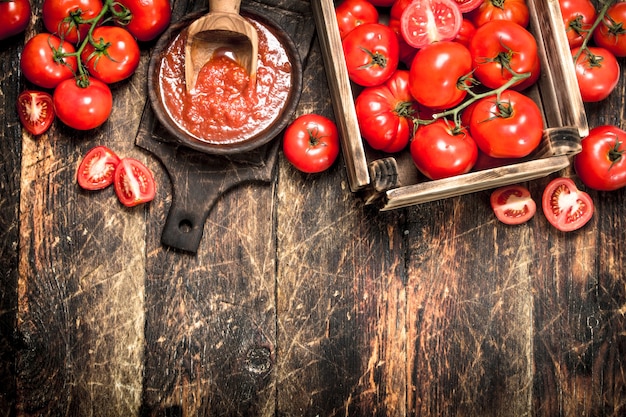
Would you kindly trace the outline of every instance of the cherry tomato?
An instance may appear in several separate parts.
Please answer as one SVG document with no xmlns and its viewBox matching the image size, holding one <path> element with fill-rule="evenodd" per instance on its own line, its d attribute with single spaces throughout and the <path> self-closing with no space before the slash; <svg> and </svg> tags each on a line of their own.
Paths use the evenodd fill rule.
<svg viewBox="0 0 626 417">
<path fill-rule="evenodd" d="M 30 0 L 14 0 L 8 1 L 0 1 L 0 40 L 3 40 L 23 32 L 28 25 L 31 14 L 31 9 Z"/>
<path fill-rule="evenodd" d="M 582 140 L 582 151 L 575 156 L 574 164 L 578 177 L 590 188 L 603 191 L 612 191 L 626 186 L 626 146 L 626 132 L 615 126 L 605 125 L 595 127 L 589 131 L 589 135 Z"/>
<path fill-rule="evenodd" d="M 108 84 L 114 83 L 125 79 L 132 75 L 138 67 L 140 58 L 140 50 L 136 40 L 128 31 L 120 27 L 112 26 L 99 26 L 93 31 L 92 35 L 95 45 L 90 42 L 85 46 L 81 55 L 82 60 L 87 69 L 92 76 Z"/>
<path fill-rule="evenodd" d="M 593 4 L 590 0 L 559 0 L 559 5 L 570 48 L 578 47 L 582 44 L 587 33 L 588 33 L 596 18 L 596 10 Z"/>
<path fill-rule="evenodd" d="M 456 128 L 443 118 L 432 123 L 418 128 L 410 147 L 410 152 L 417 169 L 429 178 L 436 180 L 466 173 L 470 171 L 476 162 L 478 152 L 476 144 L 465 128 Z"/>
<path fill-rule="evenodd" d="M 409 91 L 409 72 L 405 70 L 397 70 L 392 77 L 380 86 L 367 87 L 358 95 L 355 101 L 356 113 L 361 135 L 372 148 L 386 152 L 392 153 L 401 151 L 406 147 L 413 133 L 413 123 L 412 119 L 417 114 L 418 108 Z"/>
<path fill-rule="evenodd" d="M 528 26 L 530 19 L 530 14 L 526 0 L 483 0 L 482 4 L 476 9 L 469 13 L 468 16 L 478 28 L 479 27 L 490 21 L 497 20 L 501 20 L 512 21 L 519 24 L 524 27 Z"/>
<path fill-rule="evenodd" d="M 39 91 L 27 90 L 19 94 L 17 102 L 17 107 L 20 120 L 24 128 L 33 135 L 39 135 L 47 131 L 51 125 L 54 119 L 54 111 L 52 97 L 48 93 Z"/>
<path fill-rule="evenodd" d="M 153 40 L 167 28 L 171 20 L 171 9 L 170 0 L 117 0 L 113 7 L 116 12 L 120 12 L 125 8 L 129 13 L 129 20 L 124 20 L 116 19 L 116 23 L 123 26 L 139 41 L 144 42 Z"/>
<path fill-rule="evenodd" d="M 619 81 L 620 73 L 620 67 L 614 55 L 606 49 L 598 47 L 587 47 L 577 58 L 575 64 L 575 71 L 581 95 L 584 102 L 595 102 L 603 100 L 609 96 Z M 572 55 L 575 56 L 579 53 L 580 47 L 572 49 Z"/>
<path fill-rule="evenodd" d="M 55 89 L 53 95 L 54 108 L 57 116 L 62 122 L 68 126 L 78 130 L 87 130 L 95 128 L 103 124 L 108 118 L 112 109 L 112 94 L 110 88 L 103 82 L 94 78 L 90 78 L 87 86 L 81 87 L 82 82 L 74 79 L 69 79 L 62 82 Z"/>
<path fill-rule="evenodd" d="M 353 29 L 361 24 L 370 23 L 378 23 L 379 15 L 378 11 L 372 3 L 366 0 L 345 0 L 335 7 L 335 11 L 338 23 L 340 36 L 342 39 Z"/>
<path fill-rule="evenodd" d="M 110 149 L 105 146 L 96 146 L 87 152 L 80 163 L 77 172 L 77 182 L 83 189 L 90 190 L 98 190 L 106 188 L 113 183 L 115 170 L 121 159 Z"/>
<path fill-rule="evenodd" d="M 500 96 L 499 100 L 494 96 L 485 97 L 476 102 L 471 113 L 469 127 L 472 136 L 481 150 L 489 156 L 497 158 L 518 158 L 526 156 L 536 149 L 541 141 L 543 132 L 543 121 L 541 112 L 536 103 L 528 97 L 513 90 L 505 90 Z"/>
<path fill-rule="evenodd" d="M 603 19 L 593 32 L 593 39 L 596 46 L 605 48 L 618 57 L 622 57 L 626 56 L 626 2 L 616 2 L 608 9 Z"/>
<path fill-rule="evenodd" d="M 497 189 L 493 191 L 490 197 L 490 204 L 498 220 L 506 224 L 512 225 L 516 225 L 524 223 L 534 216 L 536 212 L 536 203 L 532 198 L 528 189 L 520 185 L 509 185 Z"/>
<path fill-rule="evenodd" d="M 426 46 L 420 49 L 415 56 L 410 68 L 410 92 L 419 103 L 433 109 L 444 109 L 451 108 L 458 104 L 466 97 L 468 84 L 472 74 L 472 57 L 469 50 L 460 43 L 452 41 L 441 41 Z"/>
<path fill-rule="evenodd" d="M 594 205 L 592 199 L 586 192 L 580 191 L 572 180 L 568 178 L 556 178 L 548 184 L 543 193 L 542 200 L 542 205 L 543 211 L 548 221 L 556 228 L 561 231 L 567 232 L 579 229 L 587 223 L 593 215 L 594 209 Z"/>
<path fill-rule="evenodd" d="M 453 0 L 414 0 L 408 4 L 402 12 L 400 20 L 400 27 L 403 38 L 410 45 L 416 48 L 421 48 L 429 44 L 436 42 L 453 40 L 457 35 L 461 28 L 462 22 L 462 14 L 457 3 Z"/>
<path fill-rule="evenodd" d="M 540 61 L 538 55 L 537 43 L 533 35 L 519 24 L 513 22 L 500 20 L 488 22 L 477 28 L 476 32 L 470 42 L 470 50 L 476 69 L 474 75 L 482 84 L 491 89 L 500 88 L 514 76 L 508 68 L 517 74 L 530 73 L 529 77 L 518 81 L 510 87 L 518 90 L 522 90 L 535 83 L 540 76 Z"/>
<path fill-rule="evenodd" d="M 371 23 L 358 26 L 345 36 L 342 42 L 343 49 L 350 79 L 361 86 L 372 86 L 382 84 L 394 73 L 398 66 L 399 60 L 399 47 L 397 36 L 393 30 L 387 26 L 379 23 Z"/>
<path fill-rule="evenodd" d="M 128 207 L 133 207 L 153 200 L 156 193 L 156 187 L 154 178 L 151 170 L 138 160 L 131 158 L 122 158 L 119 162 L 114 172 L 114 186 L 117 197 L 122 204 Z"/>
<path fill-rule="evenodd" d="M 335 123 L 331 120 L 323 116 L 316 114 L 305 114 L 294 120 L 286 129 L 284 133 L 283 144 L 283 149 L 285 156 L 290 163 L 299 170 L 306 173 L 316 173 L 321 172 L 329 168 L 338 157 L 340 145 L 338 131 Z"/>
<path fill-rule="evenodd" d="M 85 38 L 91 25 L 85 21 L 95 18 L 101 12 L 103 5 L 101 0 L 44 0 L 42 6 L 42 15 L 45 28 L 50 32 L 55 34 L 64 40 L 73 44 L 76 44 Z"/>
<path fill-rule="evenodd" d="M 57 36 L 45 33 L 40 33 L 28 40 L 23 49 L 20 61 L 20 66 L 26 79 L 38 86 L 44 88 L 55 88 L 61 81 L 72 78 L 77 70 L 77 61 L 75 56 L 64 56 L 64 54 L 70 54 L 75 52 L 74 46 L 67 42 L 62 41 Z"/>
</svg>

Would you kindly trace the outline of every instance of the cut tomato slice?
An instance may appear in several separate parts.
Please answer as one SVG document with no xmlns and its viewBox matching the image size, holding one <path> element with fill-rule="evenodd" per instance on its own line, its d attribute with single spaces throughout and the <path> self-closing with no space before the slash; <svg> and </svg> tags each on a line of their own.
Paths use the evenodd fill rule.
<svg viewBox="0 0 626 417">
<path fill-rule="evenodd" d="M 536 212 L 536 203 L 532 198 L 528 189 L 520 185 L 511 185 L 498 188 L 491 195 L 490 200 L 491 206 L 498 220 L 506 224 L 513 225 L 521 224 L 533 217 Z"/>
<path fill-rule="evenodd" d="M 402 14 L 400 24 L 401 33 L 405 41 L 411 46 L 415 48 L 421 48 L 431 43 L 439 41 L 453 40 L 457 35 L 461 28 L 462 22 L 462 14 L 457 3 L 452 0 L 414 0 L 405 9 Z"/>
<path fill-rule="evenodd" d="M 542 201 L 543 211 L 548 221 L 557 229 L 566 232 L 577 230 L 586 224 L 593 217 L 594 207 L 592 199 L 586 192 L 578 190 L 574 182 L 568 178 L 556 178 L 549 183 L 543 192 Z"/>
<path fill-rule="evenodd" d="M 20 120 L 24 128 L 33 135 L 39 135 L 47 131 L 51 125 L 55 117 L 52 96 L 45 92 L 30 90 L 25 90 L 18 97 L 17 104 L 18 112 Z"/>
<path fill-rule="evenodd" d="M 83 188 L 89 190 L 97 190 L 105 188 L 113 183 L 115 170 L 121 159 L 111 150 L 105 146 L 96 146 L 87 152 L 81 162 L 77 171 L 77 182 Z"/>
<path fill-rule="evenodd" d="M 458 5 L 461 12 L 462 13 L 467 13 L 476 9 L 482 4 L 483 0 L 456 0 L 457 5 Z"/>
<path fill-rule="evenodd" d="M 116 193 L 121 203 L 127 207 L 131 207 L 154 200 L 156 190 L 154 178 L 152 172 L 144 164 L 137 160 L 132 158 L 123 158 L 117 166 L 114 175 L 114 184 Z"/>
</svg>

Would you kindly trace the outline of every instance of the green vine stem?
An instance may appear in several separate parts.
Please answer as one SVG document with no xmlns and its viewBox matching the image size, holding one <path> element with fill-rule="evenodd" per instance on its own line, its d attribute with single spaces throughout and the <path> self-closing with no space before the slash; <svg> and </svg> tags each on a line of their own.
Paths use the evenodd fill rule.
<svg viewBox="0 0 626 417">
<path fill-rule="evenodd" d="M 588 50 L 588 45 L 589 41 L 592 37 L 592 35 L 595 30 L 603 20 L 608 10 L 617 0 L 604 0 L 601 2 L 602 6 L 598 12 L 596 18 L 594 22 L 585 35 L 582 43 L 579 50 L 574 57 L 574 63 L 576 63 L 583 52 Z"/>
</svg>

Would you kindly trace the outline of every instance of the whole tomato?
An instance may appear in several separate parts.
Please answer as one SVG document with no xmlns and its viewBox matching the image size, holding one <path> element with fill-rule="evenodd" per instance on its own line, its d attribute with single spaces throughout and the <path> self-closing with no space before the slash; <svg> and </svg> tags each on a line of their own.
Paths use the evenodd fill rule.
<svg viewBox="0 0 626 417">
<path fill-rule="evenodd" d="M 58 119 L 68 126 L 78 130 L 89 130 L 97 127 L 103 124 L 108 118 L 112 109 L 112 94 L 108 85 L 97 79 L 93 78 L 77 80 L 72 78 L 61 82 L 55 89 L 53 95 L 54 108 Z"/>
<path fill-rule="evenodd" d="M 342 42 L 342 46 L 350 79 L 357 84 L 367 87 L 381 84 L 391 77 L 399 65 L 399 46 L 396 33 L 388 26 L 378 23 L 370 23 L 358 26 L 346 35 Z"/>
<path fill-rule="evenodd" d="M 581 47 L 572 49 L 572 56 L 578 56 L 575 62 L 575 72 L 583 102 L 595 102 L 603 100 L 609 96 L 614 89 L 618 82 L 620 77 L 620 67 L 614 55 L 609 51 L 603 48 L 597 47 L 588 47 L 579 54 Z"/>
<path fill-rule="evenodd" d="M 113 4 L 113 8 L 116 13 L 121 13 L 121 18 L 119 14 L 115 20 L 117 24 L 124 26 L 138 41 L 144 42 L 153 40 L 167 28 L 171 20 L 171 5 L 169 0 L 118 0 Z M 126 10 L 127 14 L 122 12 Z"/>
<path fill-rule="evenodd" d="M 335 11 L 338 23 L 340 36 L 342 39 L 352 30 L 361 24 L 370 23 L 378 23 L 379 15 L 378 11 L 374 5 L 367 0 L 345 0 L 335 7 Z"/>
<path fill-rule="evenodd" d="M 616 2 L 608 9 L 603 19 L 593 32 L 593 39 L 596 46 L 605 48 L 618 57 L 622 57 L 626 56 L 626 2 Z"/>
<path fill-rule="evenodd" d="M 411 156 L 418 170 L 431 179 L 436 180 L 466 173 L 470 171 L 476 162 L 478 152 L 476 144 L 465 128 L 458 128 L 442 118 L 432 123 L 418 128 L 410 147 Z"/>
<path fill-rule="evenodd" d="M 458 104 L 466 97 L 468 84 L 472 75 L 472 57 L 469 50 L 460 43 L 452 41 L 442 41 L 425 46 L 418 51 L 411 64 L 410 71 L 410 91 L 415 100 L 427 107 L 434 109 L 446 109 L 451 108 Z"/>
<path fill-rule="evenodd" d="M 50 32 L 73 44 L 77 44 L 80 40 L 84 40 L 91 25 L 85 21 L 96 17 L 101 12 L 103 5 L 101 0 L 44 0 L 42 7 L 42 15 L 45 28 Z"/>
<path fill-rule="evenodd" d="M 114 26 L 99 26 L 93 31 L 92 36 L 94 43 L 87 43 L 81 54 L 82 61 L 91 75 L 100 80 L 108 84 L 117 82 L 127 78 L 133 74 L 139 65 L 140 55 L 140 49 L 134 37 L 126 30 L 120 27 Z"/>
<path fill-rule="evenodd" d="M 464 18 L 462 22 L 461 28 L 458 33 L 454 40 L 455 41 L 460 43 L 469 48 L 470 42 L 476 31 L 476 28 L 470 19 Z"/>
<path fill-rule="evenodd" d="M 518 158 L 526 156 L 536 149 L 541 141 L 543 132 L 543 121 L 541 111 L 533 100 L 524 95 L 513 90 L 505 90 L 499 97 L 493 96 L 483 98 L 476 102 L 471 112 L 469 125 L 470 133 L 479 147 L 486 155 L 496 158 Z"/>
<path fill-rule="evenodd" d="M 498 20 L 502 20 L 511 21 L 519 24 L 524 27 L 528 26 L 530 19 L 530 15 L 528 6 L 525 0 L 483 0 L 482 4 L 476 9 L 469 13 L 469 17 L 478 28 L 489 21 Z"/>
<path fill-rule="evenodd" d="M 283 144 L 284 155 L 291 164 L 300 171 L 307 173 L 316 173 L 321 172 L 329 168 L 338 157 L 340 145 L 339 140 L 339 136 L 336 124 L 331 120 L 321 115 L 315 114 L 305 114 L 294 120 L 284 131 Z"/>
<path fill-rule="evenodd" d="M 71 43 L 63 41 L 55 35 L 44 33 L 40 33 L 28 40 L 24 46 L 20 60 L 20 66 L 24 75 L 27 80 L 40 87 L 50 89 L 56 87 L 61 81 L 73 78 L 77 70 L 77 60 L 75 56 L 69 56 L 67 55 L 75 53 L 75 48 Z"/>
<path fill-rule="evenodd" d="M 484 24 L 478 28 L 471 40 L 469 49 L 472 55 L 473 63 L 476 68 L 474 75 L 482 84 L 489 88 L 494 89 L 501 87 L 514 76 L 509 69 L 518 74 L 530 73 L 530 77 L 516 81 L 510 88 L 518 90 L 523 90 L 536 82 L 540 74 L 540 64 L 537 43 L 533 35 L 527 30 L 518 24 L 510 21 L 496 20 Z"/>
<path fill-rule="evenodd" d="M 371 3 L 376 6 L 385 7 L 389 7 L 397 0 L 367 0 Z"/>
<path fill-rule="evenodd" d="M 590 0 L 559 0 L 559 5 L 565 28 L 570 48 L 574 48 L 581 45 L 594 22 L 596 18 L 596 8 Z"/>
<path fill-rule="evenodd" d="M 569 178 L 560 177 L 552 180 L 545 188 L 542 197 L 542 208 L 545 216 L 550 223 L 556 228 L 561 231 L 566 232 L 577 230 L 583 226 L 592 218 L 594 211 L 594 205 L 592 200 L 586 192 L 579 190 L 574 182 Z"/>
<path fill-rule="evenodd" d="M 582 140 L 582 151 L 575 156 L 574 164 L 578 177 L 590 188 L 603 191 L 612 191 L 626 186 L 626 146 L 626 132 L 616 126 L 606 125 L 596 127 L 590 130 L 589 135 Z"/>
<path fill-rule="evenodd" d="M 3 40 L 23 32 L 28 25 L 31 14 L 31 6 L 29 0 L 14 0 L 8 1 L 0 1 L 0 40 Z"/>
<path fill-rule="evenodd" d="M 409 91 L 409 73 L 405 70 L 397 70 L 392 77 L 382 85 L 364 88 L 355 101 L 355 108 L 361 136 L 372 148 L 386 152 L 392 153 L 401 151 L 406 147 L 413 133 L 413 117 L 417 116 L 418 108 Z"/>
</svg>

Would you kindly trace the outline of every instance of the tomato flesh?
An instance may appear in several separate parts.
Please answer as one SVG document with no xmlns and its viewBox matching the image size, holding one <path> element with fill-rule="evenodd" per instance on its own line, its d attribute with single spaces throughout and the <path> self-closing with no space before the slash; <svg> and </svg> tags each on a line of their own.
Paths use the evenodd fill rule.
<svg viewBox="0 0 626 417">
<path fill-rule="evenodd" d="M 128 207 L 133 207 L 153 200 L 156 193 L 156 188 L 154 178 L 152 172 L 141 162 L 133 158 L 122 158 L 114 171 L 114 185 L 116 194 L 121 203 Z"/>
<path fill-rule="evenodd" d="M 54 119 L 54 107 L 51 95 L 45 92 L 26 90 L 21 93 L 18 97 L 17 103 L 19 118 L 24 128 L 33 135 L 39 135 L 47 131 L 51 125 Z"/>
<path fill-rule="evenodd" d="M 580 191 L 572 180 L 568 178 L 556 178 L 550 182 L 544 191 L 542 198 L 542 206 L 544 214 L 549 222 L 556 228 L 561 231 L 567 232 L 577 230 L 586 224 L 593 217 L 594 207 L 592 199 L 586 192 Z"/>
<path fill-rule="evenodd" d="M 490 202 L 491 206 L 498 220 L 506 224 L 512 225 L 516 225 L 524 223 L 534 216 L 536 212 L 536 203 L 532 198 L 528 189 L 520 185 L 511 185 L 498 188 L 491 193 Z"/>
<path fill-rule="evenodd" d="M 439 41 L 453 40 L 457 35 L 461 28 L 462 22 L 462 15 L 457 3 L 451 0 L 414 0 L 404 10 L 401 17 L 400 24 L 401 32 L 404 39 L 409 45 L 415 48 L 421 48 L 429 44 Z"/>
<path fill-rule="evenodd" d="M 113 183 L 115 170 L 121 159 L 110 149 L 105 146 L 96 146 L 87 152 L 79 165 L 77 172 L 77 182 L 83 189 L 90 190 L 98 190 L 106 188 Z"/>
</svg>

